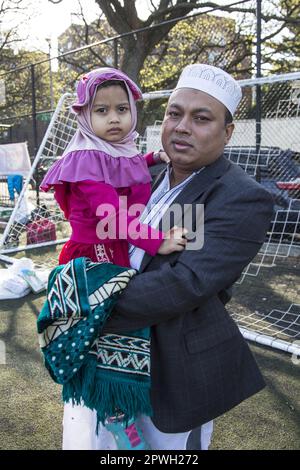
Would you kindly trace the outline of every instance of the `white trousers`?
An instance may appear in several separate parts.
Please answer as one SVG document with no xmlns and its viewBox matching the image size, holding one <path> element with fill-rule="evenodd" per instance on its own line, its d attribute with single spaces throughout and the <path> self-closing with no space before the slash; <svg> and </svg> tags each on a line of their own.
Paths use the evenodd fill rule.
<svg viewBox="0 0 300 470">
<path fill-rule="evenodd" d="M 113 435 L 102 426 L 100 427 L 98 435 L 95 434 L 96 424 L 96 412 L 91 410 L 84 406 L 73 406 L 70 402 L 64 405 L 63 430 L 63 450 L 116 450 L 117 448 Z M 186 450 L 186 445 L 191 431 L 180 433 L 163 433 L 156 428 L 149 417 L 142 415 L 136 421 L 143 432 L 146 440 L 149 444 L 152 450 Z M 199 449 L 208 450 L 210 443 L 213 430 L 213 420 L 201 426 L 199 437 Z"/>
</svg>

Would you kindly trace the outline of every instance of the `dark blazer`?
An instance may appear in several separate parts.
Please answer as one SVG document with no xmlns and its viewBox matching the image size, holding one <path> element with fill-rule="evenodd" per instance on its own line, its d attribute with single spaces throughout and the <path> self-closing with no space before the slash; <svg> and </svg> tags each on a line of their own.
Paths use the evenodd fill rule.
<svg viewBox="0 0 300 470">
<path fill-rule="evenodd" d="M 269 193 L 247 175 L 241 168 L 222 157 L 194 177 L 173 202 L 183 204 L 204 204 L 204 246 L 196 251 L 187 250 L 166 256 L 144 256 L 140 274 L 133 278 L 118 301 L 116 310 L 107 324 L 105 332 L 121 333 L 151 325 L 151 397 L 153 409 L 153 422 L 161 432 L 184 432 L 196 427 L 222 414 L 264 387 L 264 382 L 256 363 L 237 326 L 223 306 L 230 298 L 230 287 L 239 277 L 244 267 L 253 259 L 263 242 L 272 216 L 273 203 Z M 155 186 L 161 181 L 162 175 Z"/>
</svg>

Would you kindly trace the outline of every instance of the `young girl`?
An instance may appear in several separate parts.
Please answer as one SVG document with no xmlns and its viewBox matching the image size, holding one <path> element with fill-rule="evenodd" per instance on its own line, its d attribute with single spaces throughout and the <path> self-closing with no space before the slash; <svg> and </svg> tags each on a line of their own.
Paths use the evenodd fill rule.
<svg viewBox="0 0 300 470">
<path fill-rule="evenodd" d="M 62 158 L 55 163 L 42 181 L 41 189 L 47 191 L 54 186 L 56 200 L 72 226 L 72 234 L 69 241 L 64 246 L 59 259 L 61 265 L 76 257 L 85 256 L 96 262 L 111 262 L 123 266 L 129 266 L 128 242 L 144 250 L 151 255 L 159 254 L 168 254 L 173 251 L 178 251 L 184 248 L 184 241 L 180 236 L 180 230 L 175 231 L 177 239 L 167 239 L 163 233 L 146 225 L 134 223 L 137 217 L 128 213 L 134 204 L 146 204 L 150 196 L 150 174 L 147 167 L 156 163 L 153 152 L 145 156 L 138 153 L 134 140 L 137 136 L 135 129 L 137 118 L 135 101 L 143 96 L 133 81 L 120 71 L 109 68 L 101 68 L 84 75 L 79 82 L 77 89 L 77 102 L 71 107 L 77 115 L 78 129 L 65 151 Z M 106 222 L 109 226 L 108 237 L 98 237 L 103 234 Z M 107 218 L 105 209 L 108 207 L 116 209 Z M 126 200 L 128 210 L 122 206 Z M 134 226 L 134 232 L 129 229 Z"/>
<path fill-rule="evenodd" d="M 153 152 L 144 156 L 138 152 L 134 141 L 137 136 L 135 131 L 137 116 L 135 101 L 142 97 L 141 92 L 134 82 L 122 72 L 111 68 L 100 68 L 83 76 L 77 87 L 77 102 L 71 107 L 77 115 L 78 129 L 65 151 L 61 159 L 54 164 L 45 177 L 40 188 L 45 191 L 54 188 L 55 197 L 66 217 L 70 221 L 72 232 L 70 239 L 64 246 L 59 258 L 60 264 L 65 264 L 74 258 L 87 257 L 96 262 L 109 262 L 129 268 L 128 243 L 138 247 L 153 256 L 158 253 L 163 255 L 183 250 L 186 244 L 184 229 L 173 228 L 166 234 L 147 225 L 138 223 L 138 214 L 131 214 L 130 208 L 135 204 L 146 204 L 150 196 L 151 189 L 150 184 L 151 178 L 148 167 L 158 162 Z M 117 434 L 121 431 L 125 437 L 130 434 L 119 416 L 110 419 L 106 426 Z M 141 432 L 135 429 L 141 439 Z"/>
</svg>

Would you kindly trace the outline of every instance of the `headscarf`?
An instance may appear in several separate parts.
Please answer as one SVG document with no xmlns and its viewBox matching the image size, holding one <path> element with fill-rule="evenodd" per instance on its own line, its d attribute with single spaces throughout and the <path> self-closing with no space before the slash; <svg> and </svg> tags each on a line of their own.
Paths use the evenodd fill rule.
<svg viewBox="0 0 300 470">
<path fill-rule="evenodd" d="M 72 106 L 73 111 L 77 114 L 78 129 L 60 159 L 54 163 L 45 176 L 40 186 L 43 191 L 48 191 L 53 185 L 60 185 L 64 182 L 76 182 L 85 180 L 102 181 L 116 187 L 126 187 L 141 183 L 149 183 L 151 179 L 144 156 L 139 153 L 134 140 L 138 135 L 135 130 L 137 119 L 137 114 L 135 101 L 142 97 L 142 93 L 135 83 L 124 73 L 112 68 L 100 68 L 84 75 L 80 80 L 77 86 L 77 100 Z M 108 80 L 118 80 L 125 83 L 128 94 L 132 120 L 132 125 L 129 133 L 117 142 L 108 142 L 95 135 L 92 128 L 90 115 L 98 86 Z"/>
<path fill-rule="evenodd" d="M 77 115 L 78 129 L 63 154 L 63 156 L 76 150 L 98 150 L 114 157 L 124 156 L 129 157 L 135 156 L 138 152 L 134 141 L 139 134 L 135 131 L 137 120 L 137 114 L 135 101 L 142 97 L 142 93 L 136 84 L 124 73 L 113 68 L 103 67 L 90 72 L 84 75 L 80 80 L 77 86 L 77 101 L 72 105 L 72 109 Z M 129 133 L 117 142 L 108 142 L 95 135 L 92 128 L 90 114 L 97 91 L 97 86 L 109 80 L 117 80 L 122 81 L 125 85 L 128 93 L 130 109 L 132 118 L 132 125 Z"/>
</svg>

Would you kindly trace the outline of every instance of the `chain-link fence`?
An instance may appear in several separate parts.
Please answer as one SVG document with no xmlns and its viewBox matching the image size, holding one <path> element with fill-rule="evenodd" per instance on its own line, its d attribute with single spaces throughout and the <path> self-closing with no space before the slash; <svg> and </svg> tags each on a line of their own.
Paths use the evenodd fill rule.
<svg viewBox="0 0 300 470">
<path fill-rule="evenodd" d="M 239 165 L 253 178 L 272 194 L 275 202 L 273 218 L 264 244 L 255 259 L 247 266 L 238 282 L 240 285 L 245 279 L 263 277 L 262 270 L 280 265 L 285 267 L 285 276 L 289 278 L 295 270 L 300 251 L 300 72 L 296 73 L 269 77 L 264 79 L 244 80 L 240 82 L 243 92 L 243 98 L 236 114 L 234 134 L 224 153 L 228 159 Z M 280 309 L 274 300 L 274 308 L 258 311 L 255 307 L 246 314 L 244 309 L 234 311 L 233 315 L 245 337 L 262 344 L 292 352 L 299 352 L 300 322 L 300 305 L 296 298 L 287 298 Z M 161 121 L 157 121 L 147 128 L 141 141 L 142 146 L 148 151 L 161 149 Z M 150 99 L 157 97 L 166 99 L 171 92 L 163 91 L 143 96 Z M 257 92 L 260 86 L 261 101 L 259 122 L 257 118 Z M 255 285 L 248 281 L 248 285 Z"/>
<path fill-rule="evenodd" d="M 140 149 L 144 151 L 161 149 L 160 126 L 170 91 L 154 91 L 172 89 L 183 66 L 192 62 L 205 62 L 225 68 L 240 78 L 243 91 L 243 99 L 236 115 L 236 128 L 232 139 L 225 152 L 228 158 L 239 165 L 252 177 L 261 183 L 273 196 L 276 204 L 272 221 L 264 244 L 258 255 L 245 270 L 239 282 L 259 276 L 262 269 L 274 267 L 277 261 L 288 259 L 299 247 L 300 219 L 300 72 L 254 80 L 246 78 L 253 76 L 253 68 L 251 43 L 244 41 L 244 48 L 241 52 L 237 46 L 240 37 L 233 19 L 209 19 L 202 17 L 185 20 L 185 30 L 180 32 L 183 22 L 173 29 L 172 47 L 167 44 L 160 44 L 141 73 L 141 82 L 145 91 L 140 126 L 143 132 L 139 140 Z M 118 66 L 124 53 L 120 36 L 61 56 L 57 73 L 54 77 L 54 85 L 45 79 L 49 76 L 49 62 L 44 61 L 39 64 L 12 72 L 6 78 L 6 92 L 11 111 L 2 117 L 1 123 L 6 127 L 2 142 L 28 140 L 33 162 L 31 172 L 16 203 L 8 222 L 3 223 L 4 230 L 1 245 L 1 253 L 6 254 L 34 247 L 49 245 L 65 240 L 69 235 L 69 226 L 55 203 L 52 193 L 39 193 L 39 184 L 42 177 L 54 161 L 60 157 L 76 128 L 75 116 L 70 112 L 70 105 L 74 98 L 72 91 L 77 78 L 83 72 L 102 65 Z M 300 337 L 300 313 L 298 304 L 290 302 L 287 308 L 271 310 L 260 316 L 253 312 L 247 316 L 236 313 L 235 317 L 246 337 L 293 352 L 292 341 Z M 17 116 L 13 114 L 14 96 L 13 82 L 23 84 L 22 104 Z M 191 50 L 182 40 L 183 34 L 190 33 L 190 41 L 199 30 L 207 32 L 207 39 L 200 44 L 195 39 Z M 61 97 L 55 111 L 50 108 L 50 94 L 58 96 L 65 91 L 69 91 Z M 49 91 L 48 95 L 42 93 L 46 85 Z M 169 68 L 165 66 L 164 58 L 168 60 Z"/>
<path fill-rule="evenodd" d="M 0 75 L 0 144 L 15 142 L 27 142 L 31 160 L 40 161 L 33 169 L 30 182 L 29 204 L 40 206 L 39 184 L 48 162 L 35 159 L 44 137 L 54 111 L 53 106 L 63 94 L 73 92 L 77 80 L 82 73 L 97 67 L 106 65 L 118 67 L 123 63 L 126 48 L 132 38 L 137 40 L 146 32 L 153 31 L 153 34 L 166 24 L 175 25 L 159 43 L 147 58 L 139 77 L 141 88 L 151 91 L 174 86 L 182 68 L 191 61 L 206 62 L 223 67 L 240 78 L 253 76 L 252 41 L 248 33 L 255 30 L 255 16 L 251 13 L 240 18 L 236 15 L 218 16 L 214 8 L 207 8 L 206 12 L 174 20 L 170 20 L 133 32 L 117 35 L 105 21 L 100 20 L 90 25 L 88 35 L 84 25 L 71 25 L 59 38 L 59 56 L 54 58 L 40 52 L 33 54 L 24 51 L 14 58 L 14 62 L 20 60 L 20 65 Z M 144 136 L 156 119 L 162 119 L 166 100 L 145 100 L 139 111 L 139 128 Z M 2 173 L 0 183 L 0 230 L 5 228 L 16 200 L 9 197 L 7 176 Z M 6 240 L 6 247 L 9 248 L 8 240 L 19 246 L 21 233 Z M 241 23 L 244 28 L 247 22 L 247 35 L 241 30 Z M 34 56 L 35 62 L 28 65 L 21 63 L 30 61 Z M 49 158 L 57 151 L 49 149 Z M 255 2 L 250 0 L 249 6 L 253 7 Z M 25 219 L 21 216 L 17 216 L 17 221 Z M 20 233 L 21 229 L 17 224 L 16 228 Z M 86 41 L 92 44 L 83 45 Z M 56 130 L 58 136 L 60 131 Z M 142 138 L 140 144 L 142 149 Z"/>
<path fill-rule="evenodd" d="M 225 150 L 226 157 L 241 166 L 249 175 L 259 181 L 274 197 L 275 207 L 273 218 L 264 244 L 256 258 L 245 269 L 239 282 L 243 281 L 246 276 L 257 276 L 262 268 L 273 267 L 278 259 L 288 258 L 294 250 L 299 249 L 300 233 L 300 72 L 283 76 L 275 76 L 265 79 L 241 81 L 243 98 L 236 115 L 234 136 Z M 54 201 L 53 194 L 38 193 L 38 198 L 31 185 L 32 179 L 40 180 L 52 163 L 60 158 L 76 129 L 76 119 L 69 106 L 76 95 L 66 94 L 61 99 L 53 116 L 22 192 L 7 226 L 2 241 L 2 254 L 64 241 L 69 234 L 69 227 Z M 291 305 L 278 316 L 278 310 L 273 310 L 261 318 L 253 317 L 237 316 L 237 320 L 245 335 L 263 341 L 276 346 L 293 352 L 295 348 L 290 342 L 291 338 L 296 340 L 300 334 L 300 316 L 299 305 Z M 160 123 L 156 122 L 151 126 L 147 127 L 144 135 L 140 140 L 140 145 L 148 150 L 155 150 L 161 148 L 160 133 Z M 261 86 L 262 98 L 260 132 L 257 136 L 257 123 L 253 117 L 255 113 L 257 86 Z M 35 204 L 35 209 L 22 220 L 18 214 L 22 202 Z M 170 91 L 144 94 L 144 100 L 168 99 Z M 282 319 L 288 316 L 288 320 Z"/>
<path fill-rule="evenodd" d="M 274 216 L 273 224 L 270 230 L 268 242 L 279 246 L 273 254 L 273 249 L 265 252 L 261 264 L 273 265 L 274 257 L 288 255 L 292 246 L 296 246 L 299 242 L 299 209 L 300 191 L 299 187 L 300 167 L 300 104 L 300 72 L 283 76 L 275 76 L 265 79 L 240 81 L 243 88 L 243 98 L 236 115 L 234 133 L 230 143 L 225 150 L 226 156 L 232 161 L 238 164 L 250 175 L 260 182 L 274 197 L 277 211 Z M 34 163 L 27 184 L 29 188 L 28 199 L 38 207 L 46 206 L 49 210 L 49 195 L 37 192 L 32 187 L 32 181 L 40 181 L 44 174 L 54 161 L 62 155 L 64 149 L 74 133 L 76 128 L 75 116 L 70 112 L 70 105 L 74 98 L 74 94 L 66 94 L 61 98 Z M 144 134 L 139 140 L 140 149 L 150 151 L 161 149 L 160 130 L 160 121 L 156 121 L 153 125 L 147 126 Z M 255 99 L 257 86 L 261 86 L 262 94 L 262 111 L 259 136 L 256 131 L 255 110 L 256 103 Z M 149 93 L 144 95 L 144 101 L 162 99 L 166 102 L 170 91 Z M 6 238 L 5 245 L 10 248 L 9 243 Z M 164 105 L 160 105 L 162 114 L 164 109 Z"/>
<path fill-rule="evenodd" d="M 139 80 L 143 90 L 150 91 L 173 88 L 183 67 L 192 62 L 203 62 L 222 67 L 240 79 L 253 77 L 256 72 L 255 48 L 256 20 L 255 12 L 256 0 L 246 1 L 249 12 L 244 14 L 238 13 L 222 14 L 212 7 L 208 7 L 201 13 L 174 20 L 169 20 L 132 32 L 117 35 L 105 20 L 99 20 L 89 25 L 72 25 L 59 37 L 59 54 L 56 58 L 40 52 L 32 53 L 21 52 L 16 56 L 11 52 L 14 64 L 22 64 L 12 67 L 8 64 L 9 70 L 5 72 L 6 65 L 4 60 L 0 77 L 0 94 L 6 98 L 0 101 L 0 143 L 27 141 L 31 158 L 35 157 L 51 117 L 54 106 L 65 92 L 74 92 L 76 82 L 83 73 L 100 66 L 108 66 L 121 67 L 124 61 L 125 50 L 133 37 L 138 41 L 147 30 L 154 33 L 169 22 L 175 25 L 147 57 L 138 77 L 131 77 Z M 160 106 L 149 101 L 140 114 L 139 129 L 143 131 L 149 125 L 161 117 Z"/>
</svg>

